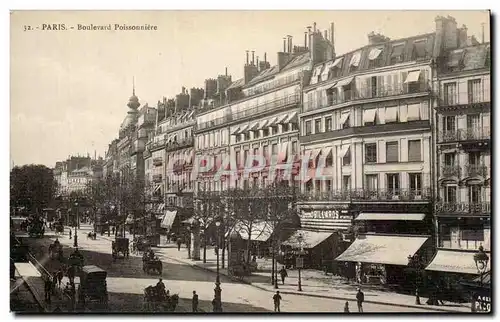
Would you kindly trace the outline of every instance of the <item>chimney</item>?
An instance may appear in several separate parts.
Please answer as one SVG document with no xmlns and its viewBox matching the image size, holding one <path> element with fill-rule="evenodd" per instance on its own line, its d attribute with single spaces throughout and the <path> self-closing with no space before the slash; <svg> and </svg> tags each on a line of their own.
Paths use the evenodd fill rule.
<svg viewBox="0 0 500 322">
<path fill-rule="evenodd" d="M 246 65 L 250 64 L 249 63 L 249 52 L 250 51 L 246 50 Z"/>
<path fill-rule="evenodd" d="M 283 41 L 283 52 L 287 52 L 286 49 L 286 40 L 287 40 L 284 36 Z"/>
<path fill-rule="evenodd" d="M 313 25 L 313 31 L 315 34 L 316 30 L 316 22 L 314 22 Z"/>
<path fill-rule="evenodd" d="M 264 56 L 264 62 L 267 62 L 267 54 L 265 51 Z"/>
<path fill-rule="evenodd" d="M 436 57 L 450 50 L 456 49 L 458 46 L 458 33 L 457 26 L 456 22 L 454 18 L 449 16 L 447 17 L 438 16 L 435 18 L 436 28 L 436 37 L 434 49 L 434 56 Z"/>
<path fill-rule="evenodd" d="M 277 62 L 278 68 L 278 70 L 281 70 L 286 64 L 289 60 L 289 53 L 283 52 L 278 52 Z"/>
<path fill-rule="evenodd" d="M 327 40 L 328 40 L 328 31 L 326 30 L 324 30 L 324 39 Z"/>
<path fill-rule="evenodd" d="M 378 33 L 377 34 L 372 31 L 372 32 L 368 34 L 368 39 L 369 45 L 372 45 L 384 43 L 390 40 L 390 38 L 386 37 L 385 36 Z"/>
<path fill-rule="evenodd" d="M 252 51 L 252 63 L 250 64 L 255 65 L 255 54 L 254 56 L 255 51 Z"/>
<path fill-rule="evenodd" d="M 182 93 L 180 94 L 185 94 L 186 89 L 185 88 L 183 85 L 182 89 Z"/>
<path fill-rule="evenodd" d="M 225 67 L 225 76 L 228 76 L 228 69 L 229 68 Z"/>
<path fill-rule="evenodd" d="M 459 46 L 460 48 L 467 47 L 468 45 L 468 40 L 467 29 L 466 25 L 462 25 L 462 26 L 458 31 L 459 42 Z"/>
<path fill-rule="evenodd" d="M 288 49 L 289 47 L 288 52 L 291 53 L 292 53 L 292 47 L 293 49 L 292 42 L 292 38 L 294 38 L 290 35 L 287 35 L 288 41 Z"/>
<path fill-rule="evenodd" d="M 334 44 L 334 24 L 335 23 L 331 22 L 330 29 L 330 39 L 333 46 Z"/>
<path fill-rule="evenodd" d="M 484 33 L 484 27 L 485 23 L 481 23 L 481 27 L 482 31 L 481 36 L 481 42 L 483 45 L 485 41 L 484 38 L 485 38 Z"/>
<path fill-rule="evenodd" d="M 259 56 L 257 56 L 256 59 L 256 66 L 259 67 Z"/>
<path fill-rule="evenodd" d="M 306 30 L 304 33 L 304 46 L 307 50 L 307 43 L 308 33 Z"/>
</svg>

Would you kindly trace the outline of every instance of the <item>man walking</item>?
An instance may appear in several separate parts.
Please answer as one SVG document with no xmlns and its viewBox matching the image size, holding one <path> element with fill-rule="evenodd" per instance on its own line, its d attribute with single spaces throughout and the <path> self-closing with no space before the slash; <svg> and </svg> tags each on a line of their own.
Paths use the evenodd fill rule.
<svg viewBox="0 0 500 322">
<path fill-rule="evenodd" d="M 193 291 L 192 304 L 192 312 L 198 312 L 198 294 L 197 296 L 196 291 Z"/>
<path fill-rule="evenodd" d="M 285 279 L 288 275 L 287 276 L 287 272 L 284 266 L 283 266 L 281 270 L 279 271 L 281 278 L 283 286 L 284 285 Z"/>
<path fill-rule="evenodd" d="M 363 309 L 362 305 L 364 301 L 364 293 L 360 290 L 362 289 L 358 288 L 356 296 L 358 309 L 358 312 L 363 313 Z"/>
<path fill-rule="evenodd" d="M 72 239 L 72 231 L 70 227 L 69 230 L 69 239 Z"/>
<path fill-rule="evenodd" d="M 44 289 L 45 301 L 50 304 L 51 300 L 52 282 L 48 276 L 47 275 L 44 279 Z"/>
<path fill-rule="evenodd" d="M 182 242 L 180 238 L 177 238 L 177 242 L 178 250 L 179 252 L 181 247 Z"/>
<path fill-rule="evenodd" d="M 277 291 L 273 297 L 274 303 L 274 311 L 276 312 L 280 312 L 280 302 L 282 298 L 281 297 L 279 291 Z"/>
</svg>

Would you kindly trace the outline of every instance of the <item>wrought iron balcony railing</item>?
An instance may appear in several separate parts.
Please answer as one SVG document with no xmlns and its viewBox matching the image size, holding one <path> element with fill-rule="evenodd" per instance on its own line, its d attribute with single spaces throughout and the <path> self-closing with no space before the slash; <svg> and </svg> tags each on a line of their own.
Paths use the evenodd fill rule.
<svg viewBox="0 0 500 322">
<path fill-rule="evenodd" d="M 491 202 L 480 202 L 476 203 L 462 202 L 457 202 L 451 203 L 439 202 L 441 203 L 436 203 L 435 208 L 435 212 L 438 214 L 476 214 L 478 215 L 491 213 Z"/>
<path fill-rule="evenodd" d="M 158 175 L 154 175 L 152 176 L 153 182 L 161 182 L 162 180 L 162 175 L 160 174 Z"/>
<path fill-rule="evenodd" d="M 461 168 L 457 165 L 446 165 L 441 168 L 441 173 L 442 177 L 460 177 L 461 173 Z"/>
<path fill-rule="evenodd" d="M 370 86 L 366 86 L 350 90 L 341 91 L 338 95 L 333 94 L 334 92 L 327 96 L 327 99 L 322 100 L 315 102 L 310 102 L 304 103 L 304 111 L 312 110 L 344 103 L 351 101 L 376 98 L 385 98 L 408 94 L 415 94 L 429 92 L 430 88 L 428 81 L 421 81 L 410 84 L 404 84 L 379 86 L 375 88 Z"/>
<path fill-rule="evenodd" d="M 424 188 L 422 189 L 379 189 L 375 190 L 365 189 L 339 190 L 333 190 L 325 192 L 318 192 L 314 191 L 304 193 L 304 200 L 319 201 L 382 201 L 426 201 L 431 199 L 431 188 Z"/>
<path fill-rule="evenodd" d="M 490 139 L 491 135 L 490 127 L 486 126 L 487 127 L 477 128 L 461 129 L 453 131 L 439 131 L 438 142 L 442 143 L 445 142 L 455 142 L 464 141 L 481 140 L 485 140 Z"/>
<path fill-rule="evenodd" d="M 489 90 L 485 91 L 486 90 L 480 90 L 478 91 L 470 91 L 472 92 L 467 91 L 457 92 L 451 95 L 441 94 L 439 102 L 441 106 L 453 106 L 473 104 L 486 103 L 491 101 L 491 96 Z"/>
<path fill-rule="evenodd" d="M 484 165 L 467 164 L 467 165 L 464 166 L 465 170 L 465 175 L 469 177 L 477 177 L 475 176 L 486 177 L 488 174 L 488 167 Z"/>
<path fill-rule="evenodd" d="M 190 147 L 193 146 L 194 142 L 194 141 L 193 137 L 190 137 L 177 141 L 170 142 L 166 144 L 166 150 L 168 151 L 175 150 L 186 147 Z"/>
</svg>

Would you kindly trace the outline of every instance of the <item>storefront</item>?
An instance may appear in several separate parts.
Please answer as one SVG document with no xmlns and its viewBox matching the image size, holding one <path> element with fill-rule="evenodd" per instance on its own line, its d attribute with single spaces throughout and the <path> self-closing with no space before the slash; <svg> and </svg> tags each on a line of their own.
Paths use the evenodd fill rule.
<svg viewBox="0 0 500 322">
<path fill-rule="evenodd" d="M 464 287 L 471 295 L 471 311 L 479 313 L 491 313 L 491 271 L 488 271 L 481 276 L 477 277 L 472 280 L 464 281 L 461 283 Z"/>
</svg>

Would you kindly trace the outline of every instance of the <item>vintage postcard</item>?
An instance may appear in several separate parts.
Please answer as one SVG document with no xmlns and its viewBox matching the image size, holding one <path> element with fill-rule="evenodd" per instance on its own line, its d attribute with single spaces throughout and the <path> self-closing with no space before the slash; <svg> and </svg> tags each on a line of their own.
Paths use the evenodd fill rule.
<svg viewBox="0 0 500 322">
<path fill-rule="evenodd" d="M 10 16 L 10 165 L 10 310 L 17 313 L 222 313 L 270 313 L 327 312 L 347 314 L 392 313 L 491 313 L 491 60 L 490 11 L 247 11 L 11 11 Z"/>
</svg>

